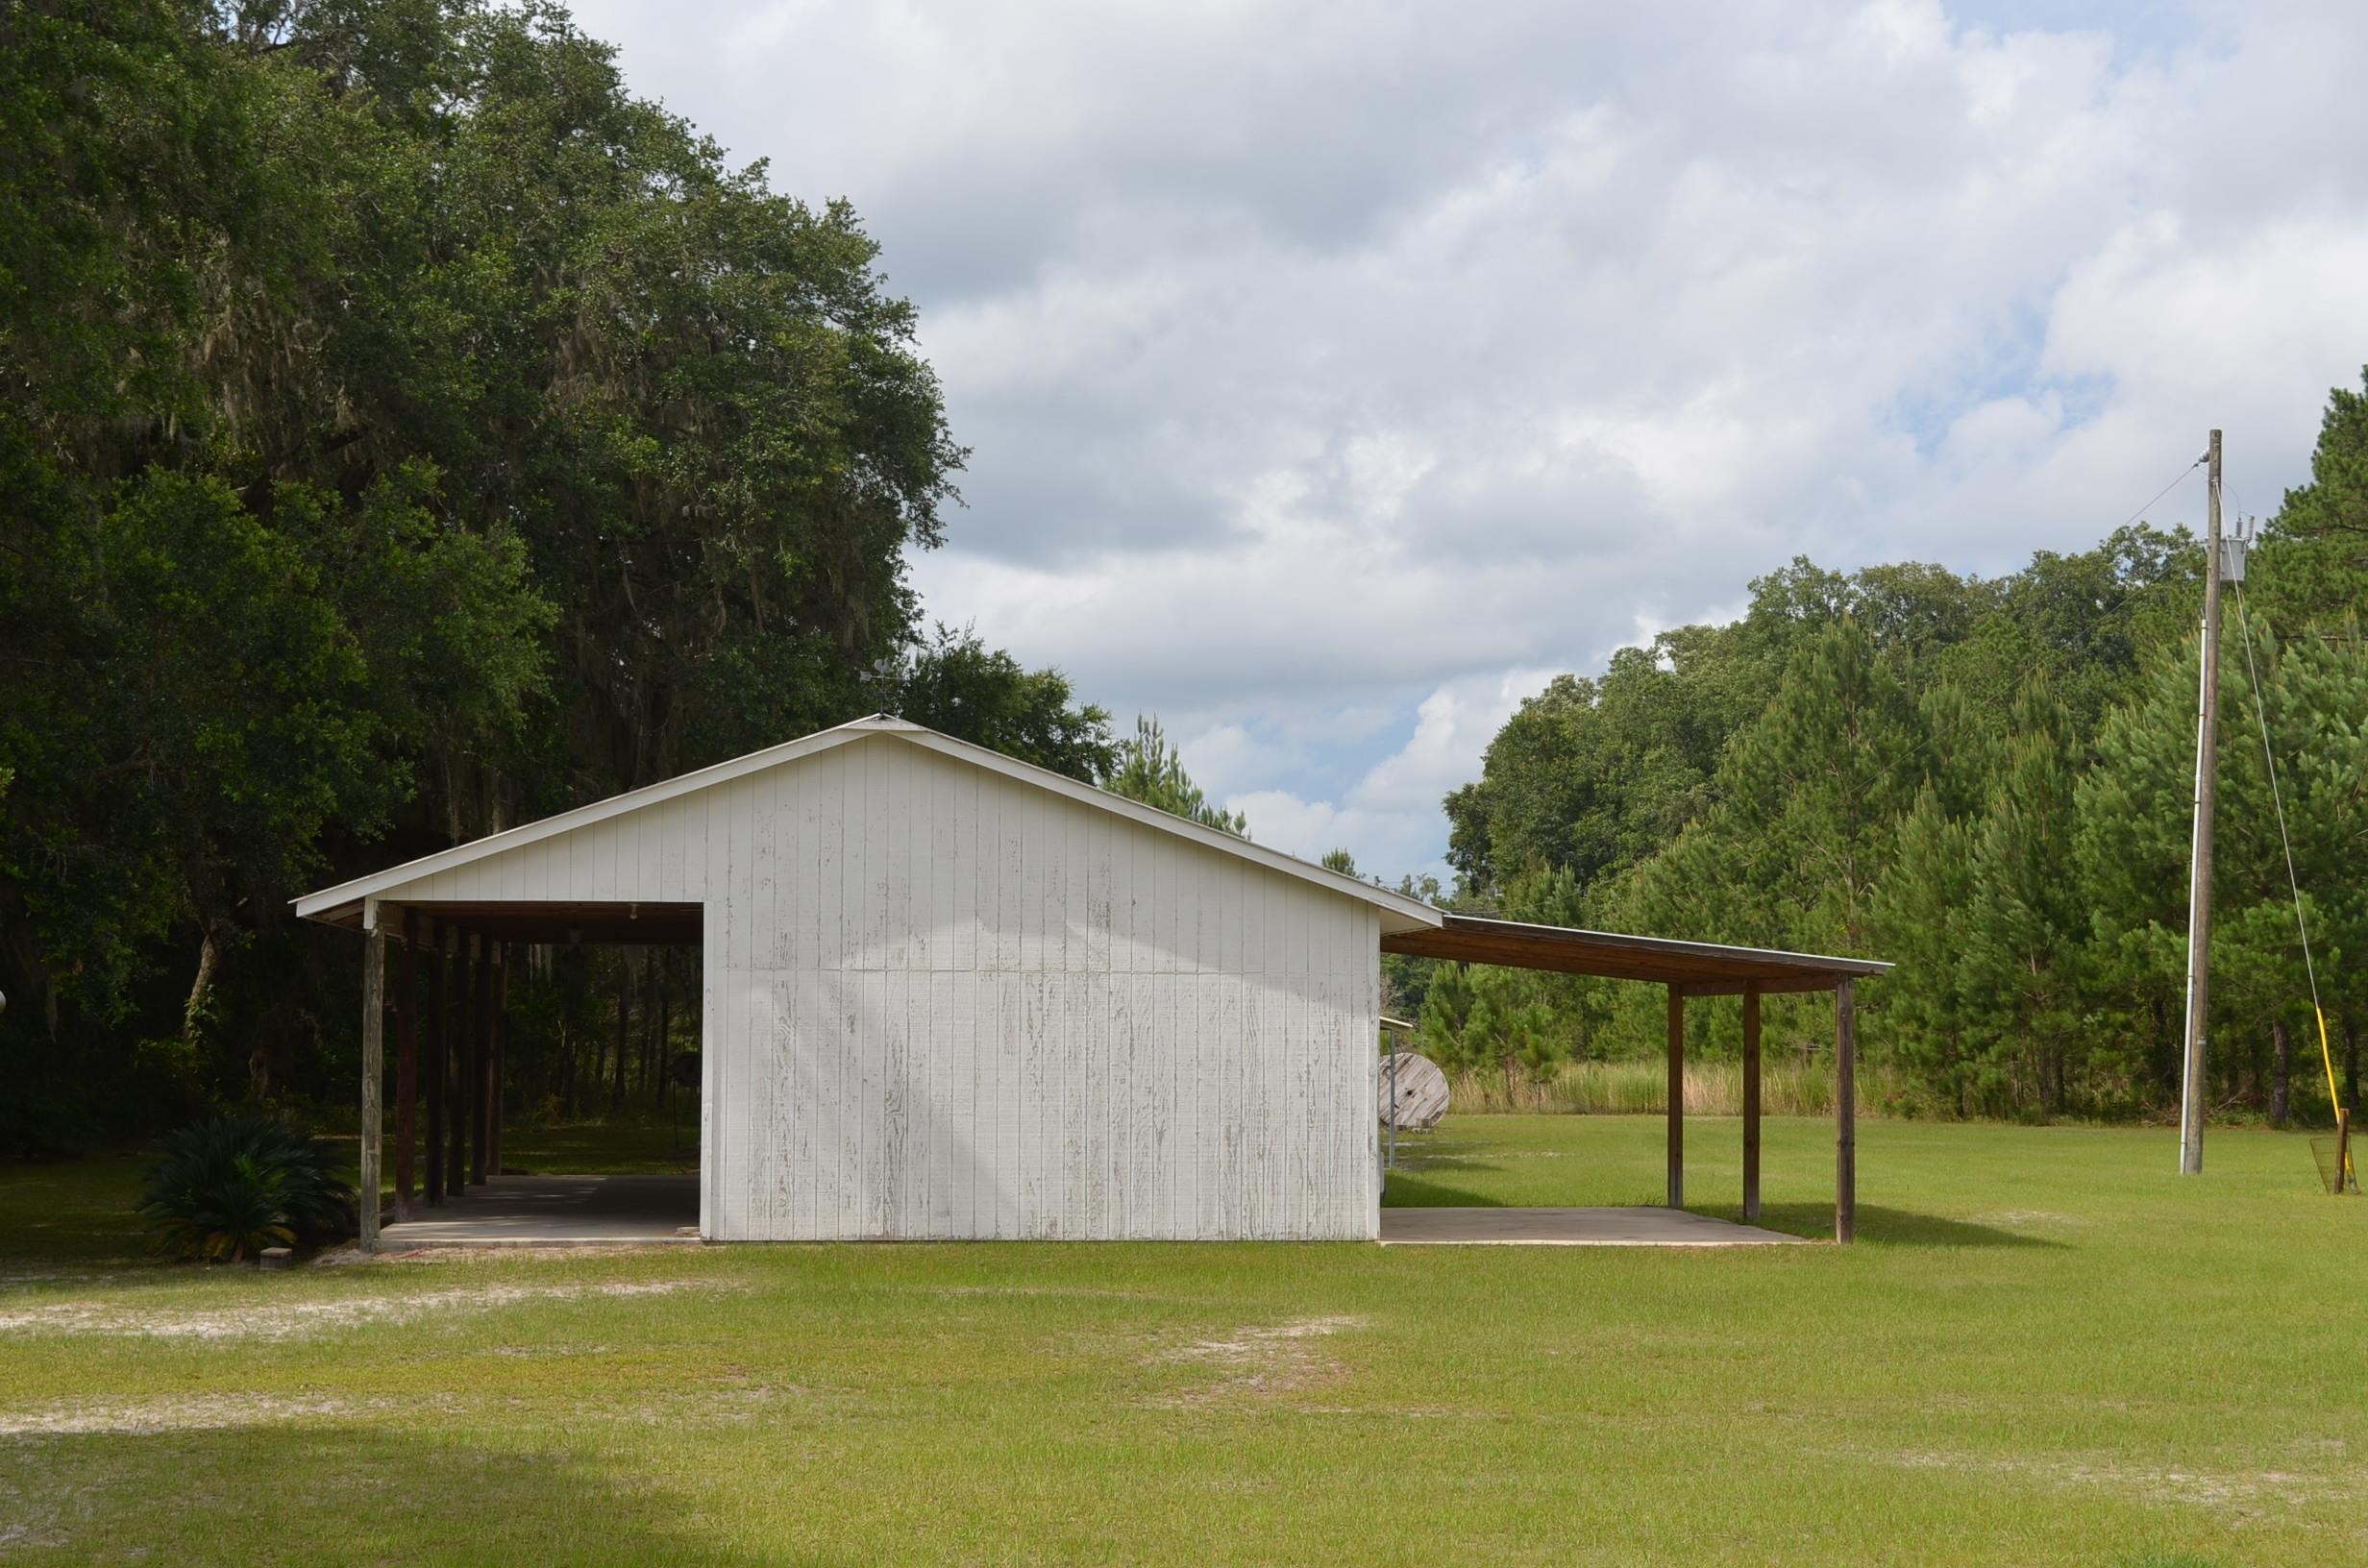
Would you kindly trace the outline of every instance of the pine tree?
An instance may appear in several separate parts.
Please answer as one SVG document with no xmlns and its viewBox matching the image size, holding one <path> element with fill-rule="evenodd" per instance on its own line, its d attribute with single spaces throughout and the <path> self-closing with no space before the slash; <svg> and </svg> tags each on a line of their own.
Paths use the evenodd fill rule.
<svg viewBox="0 0 2368 1568">
<path fill-rule="evenodd" d="M 1943 809 L 1938 792 L 1927 787 L 1901 826 L 1894 863 L 1876 903 L 1876 947 L 1897 967 L 1884 984 L 1887 1017 L 1899 1058 L 1944 1111 L 1961 1115 L 1979 1111 L 1989 1088 L 1985 1054 L 1973 1036 L 1959 966 L 1973 884 L 1971 828 Z"/>
<path fill-rule="evenodd" d="M 2368 391 L 2332 388 L 2312 459 L 2311 481 L 2286 493 L 2278 513 L 2265 529 L 2260 556 L 2268 570 L 2258 577 L 2259 608 L 2284 625 L 2332 629 L 2368 609 Z M 2362 387 L 2368 390 L 2368 371 L 2363 371 Z"/>
<path fill-rule="evenodd" d="M 1987 1039 L 1990 1073 L 1979 1087 L 1986 1098 L 2004 1088 L 2016 1103 L 2051 1115 L 2062 1111 L 2083 1026 L 2081 973 L 2088 921 L 2071 869 L 2077 756 L 2068 719 L 2043 673 L 2034 673 L 2016 700 L 2013 728 L 1970 851 L 1970 899 L 1961 921 L 1960 986 L 1976 1038 Z"/>
<path fill-rule="evenodd" d="M 2305 900 L 2331 961 L 2357 938 L 2359 903 L 2347 869 L 2362 768 L 2368 765 L 2360 716 L 2368 713 L 2368 666 L 2354 648 L 2311 639 L 2288 649 L 2257 619 L 2251 625 L 2265 708 L 2256 703 L 2241 646 L 2224 652 L 2214 851 L 2210 1062 L 2215 1092 L 2267 1107 L 2274 1094 L 2281 1038 L 2308 1018 L 2309 988 L 2260 734 L 2267 723 Z M 2175 1093 L 2182 1038 L 2197 648 L 2190 644 L 2183 660 L 2159 665 L 2138 698 L 2109 717 L 2100 740 L 2100 763 L 2077 787 L 2077 847 L 2095 935 L 2095 1005 L 2157 1100 Z M 2332 962 L 2326 968 L 2337 1008 L 2356 1007 L 2359 992 Z"/>
<path fill-rule="evenodd" d="M 1634 929 L 1692 931 L 1720 940 L 1822 951 L 1866 951 L 1874 891 L 1891 855 L 1897 821 L 1911 808 L 1926 769 L 1924 725 L 1908 688 L 1863 629 L 1845 618 L 1796 657 L 1764 714 L 1738 735 L 1720 768 L 1721 804 L 1681 836 L 1628 887 L 1621 908 Z"/>
<path fill-rule="evenodd" d="M 1476 999 L 1468 969 L 1462 964 L 1443 963 L 1434 969 L 1418 1022 L 1416 1049 L 1443 1068 L 1451 1070 L 1461 1067 L 1465 1061 L 1464 1035 Z"/>
<path fill-rule="evenodd" d="M 1101 782 L 1103 789 L 1238 837 L 1248 838 L 1246 818 L 1209 801 L 1187 772 L 1177 748 L 1168 740 L 1156 717 L 1138 716 L 1135 736 L 1117 742 L 1115 763 Z"/>
</svg>

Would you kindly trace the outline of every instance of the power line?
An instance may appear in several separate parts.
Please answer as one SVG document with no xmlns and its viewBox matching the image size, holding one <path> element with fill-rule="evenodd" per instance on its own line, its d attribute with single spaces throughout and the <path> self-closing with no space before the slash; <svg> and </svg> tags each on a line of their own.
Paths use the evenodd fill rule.
<svg viewBox="0 0 2368 1568">
<path fill-rule="evenodd" d="M 2118 527 L 2125 527 L 2143 519 L 2146 512 L 2199 468 L 2205 465 L 2208 457 L 2208 453 L 2181 471 L 2177 476 L 2138 508 Z"/>
</svg>

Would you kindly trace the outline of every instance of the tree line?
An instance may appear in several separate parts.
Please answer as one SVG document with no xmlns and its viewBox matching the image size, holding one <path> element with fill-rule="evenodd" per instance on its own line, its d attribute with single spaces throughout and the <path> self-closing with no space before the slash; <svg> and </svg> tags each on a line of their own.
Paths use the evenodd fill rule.
<svg viewBox="0 0 2368 1568">
<path fill-rule="evenodd" d="M 2202 548 L 2190 534 L 2139 523 L 2077 554 L 2037 553 L 2022 571 L 1988 580 L 1912 562 L 1840 574 L 1801 559 L 1754 582 L 1749 609 L 1732 625 L 1686 626 L 1619 652 L 1600 677 L 1561 676 L 1514 714 L 1488 748 L 1480 777 L 1447 796 L 1454 905 L 1529 919 L 1889 959 L 1897 970 L 1862 987 L 1860 1037 L 1906 1113 L 2002 1116 L 2142 1116 L 2176 1103 L 2183 1027 L 2188 852 L 2199 674 Z M 2360 1030 L 2368 1025 L 2368 893 L 2356 873 L 2368 788 L 2368 654 L 2358 622 L 2368 572 L 2368 396 L 2338 387 L 2326 412 L 2311 474 L 2262 525 L 2241 598 L 2229 598 L 2223 646 L 2209 1094 L 2217 1111 L 2326 1120 L 2331 1115 L 2285 856 L 2289 839 L 2346 1104 L 2356 1103 Z M 1569 1058 L 1621 1059 L 1662 1050 L 1663 1006 L 1650 988 L 1391 960 L 1390 974 L 1436 1056 L 1514 1081 Z M 1770 998 L 1769 1049 L 1830 1049 L 1829 1002 Z M 1733 1056 L 1739 1028 L 1732 1003 L 1699 1007 L 1689 1052 Z M 2273 808 L 2269 757 L 2283 794 L 2285 834 Z"/>
<path fill-rule="evenodd" d="M 679 117 L 626 90 L 610 51 L 552 4 L 447 0 L 37 0 L 0 10 L 0 1153 L 146 1132 L 230 1100 L 346 1109 L 358 1061 L 358 944 L 291 919 L 294 894 L 880 709 L 1240 833 L 1247 825 L 1196 787 L 1154 720 L 1122 734 L 1056 670 L 1028 668 L 973 629 L 931 625 L 906 579 L 907 553 L 941 542 L 965 454 L 857 213 L 783 195 Z M 2140 526 L 1992 581 L 1911 564 L 1837 574 L 1800 560 L 1761 579 L 1738 623 L 1675 629 L 1527 702 L 1492 744 L 1480 778 L 1447 798 L 1455 888 L 1413 891 L 1525 918 L 1879 955 L 1901 967 L 1866 997 L 1864 1039 L 1934 1113 L 2124 1115 L 2158 1107 L 2173 1087 L 2199 553 L 2185 535 Z M 2368 400 L 2336 392 L 2308 484 L 2287 496 L 2257 554 L 2248 611 L 2331 1014 L 2355 1071 L 2368 912 L 2345 872 L 2368 686 L 2355 617 L 2368 584 Z M 2299 963 L 2243 660 L 2230 657 L 2223 740 L 2216 1091 L 2273 1115 L 2320 1112 Z M 581 952 L 524 967 L 509 1005 L 527 1092 L 565 1112 L 656 1100 L 698 1006 L 688 972 L 634 952 Z M 1390 962 L 1437 1055 L 1507 1077 L 1658 1049 L 1658 1005 L 1626 987 Z M 1792 1002 L 1772 1009 L 1770 1039 L 1816 1049 L 1822 1022 Z M 1706 1008 L 1697 1051 L 1731 1049 L 1732 1021 Z"/>
<path fill-rule="evenodd" d="M 906 554 L 940 542 L 962 463 L 934 376 L 853 208 L 784 196 L 681 118 L 626 90 L 611 52 L 552 4 L 445 0 L 39 0 L 0 9 L 0 1150 L 38 1149 L 157 1127 L 229 1099 L 346 1105 L 358 1063 L 357 944 L 298 925 L 285 904 L 298 892 L 881 709 L 1159 800 L 1190 786 L 1153 728 L 1124 738 L 1054 670 L 1030 670 L 971 629 L 929 625 L 906 578 Z M 536 1091 L 581 1107 L 597 1075 L 654 1098 L 664 1045 L 644 1036 L 697 1010 L 685 977 L 630 954 L 586 955 L 529 975 L 513 1000 L 519 1045 L 549 1068 Z"/>
</svg>

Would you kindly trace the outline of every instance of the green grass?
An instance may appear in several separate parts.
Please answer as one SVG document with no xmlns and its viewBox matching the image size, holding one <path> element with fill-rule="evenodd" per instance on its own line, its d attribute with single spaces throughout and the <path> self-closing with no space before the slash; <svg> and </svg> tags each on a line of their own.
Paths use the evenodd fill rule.
<svg viewBox="0 0 2368 1568">
<path fill-rule="evenodd" d="M 123 1215 L 136 1162 L 0 1171 L 0 1561 L 637 1563 L 1103 1562 L 2323 1565 L 2368 1560 L 2368 1397 L 2360 1389 L 2368 1206 L 2321 1193 L 2300 1137 L 2216 1133 L 2202 1181 L 2179 1181 L 2162 1131 L 1862 1124 L 1861 1245 L 1722 1252 L 1250 1245 L 738 1247 L 307 1268 L 282 1275 L 148 1266 Z M 1408 1147 L 1394 1202 L 1651 1202 L 1661 1187 L 1661 1127 L 1649 1117 L 1463 1117 Z M 1830 1223 L 1829 1129 L 1806 1119 L 1768 1127 L 1769 1217 L 1810 1235 Z M 1735 1124 L 1694 1121 L 1689 1179 L 1701 1208 L 1733 1212 Z"/>
<path fill-rule="evenodd" d="M 695 1173 L 698 1168 L 699 1118 L 695 1097 L 678 1097 L 678 1109 L 667 1114 L 546 1126 L 506 1127 L 503 1153 L 505 1168 L 540 1172 L 643 1174 Z"/>
</svg>

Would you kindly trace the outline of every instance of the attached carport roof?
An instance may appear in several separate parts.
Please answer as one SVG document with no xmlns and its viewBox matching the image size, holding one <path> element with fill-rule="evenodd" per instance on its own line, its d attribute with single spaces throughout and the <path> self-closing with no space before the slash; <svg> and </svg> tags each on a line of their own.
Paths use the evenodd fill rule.
<svg viewBox="0 0 2368 1568">
<path fill-rule="evenodd" d="M 1879 961 L 1638 936 L 1518 922 L 1446 912 L 1439 928 L 1383 935 L 1381 950 L 1397 954 L 1665 984 L 1690 995 L 1737 994 L 1754 983 L 1764 993 L 1834 990 L 1841 980 L 1883 974 L 1892 966 Z"/>
</svg>

